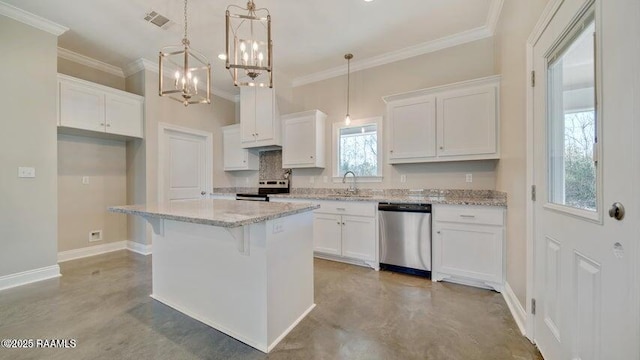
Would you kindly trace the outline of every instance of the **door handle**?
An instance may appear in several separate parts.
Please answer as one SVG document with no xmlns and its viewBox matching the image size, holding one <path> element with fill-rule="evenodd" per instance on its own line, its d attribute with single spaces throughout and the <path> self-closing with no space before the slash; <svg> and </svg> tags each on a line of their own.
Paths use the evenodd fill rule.
<svg viewBox="0 0 640 360">
<path fill-rule="evenodd" d="M 201 191 L 201 195 L 203 196 L 206 195 L 206 191 Z"/>
<path fill-rule="evenodd" d="M 609 217 L 614 218 L 619 221 L 623 220 L 625 216 L 625 210 L 624 205 L 618 202 L 614 202 L 609 210 Z"/>
</svg>

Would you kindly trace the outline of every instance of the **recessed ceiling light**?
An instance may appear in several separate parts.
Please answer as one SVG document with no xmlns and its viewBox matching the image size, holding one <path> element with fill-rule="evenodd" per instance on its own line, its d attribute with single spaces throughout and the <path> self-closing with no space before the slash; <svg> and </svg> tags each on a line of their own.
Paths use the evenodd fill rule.
<svg viewBox="0 0 640 360">
<path fill-rule="evenodd" d="M 371 2 L 374 0 L 363 0 L 366 2 Z"/>
<path fill-rule="evenodd" d="M 227 58 L 226 54 L 224 53 L 222 53 L 218 55 L 218 58 L 221 60 L 226 60 Z"/>
</svg>

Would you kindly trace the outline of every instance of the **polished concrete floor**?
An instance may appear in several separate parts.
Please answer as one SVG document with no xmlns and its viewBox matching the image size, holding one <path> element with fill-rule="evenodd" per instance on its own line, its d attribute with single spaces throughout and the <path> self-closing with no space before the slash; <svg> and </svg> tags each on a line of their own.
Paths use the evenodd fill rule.
<svg viewBox="0 0 640 360">
<path fill-rule="evenodd" d="M 424 279 L 321 260 L 315 260 L 315 299 L 317 306 L 268 356 L 258 351 L 151 299 L 151 258 L 123 251 L 61 263 L 62 278 L 32 284 L 0 292 L 0 339 L 17 338 L 76 339 L 78 345 L 73 349 L 0 349 L 0 359 L 181 359 L 488 359 L 542 359 L 535 347 L 521 336 L 501 295 L 495 292 L 447 283 L 434 283 Z"/>
</svg>

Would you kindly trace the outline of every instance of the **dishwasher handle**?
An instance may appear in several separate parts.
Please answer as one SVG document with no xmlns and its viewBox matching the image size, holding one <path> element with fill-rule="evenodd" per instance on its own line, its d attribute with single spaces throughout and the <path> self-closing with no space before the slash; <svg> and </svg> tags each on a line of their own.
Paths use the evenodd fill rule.
<svg viewBox="0 0 640 360">
<path fill-rule="evenodd" d="M 431 204 L 412 204 L 390 203 L 379 203 L 378 208 L 379 211 L 403 212 L 426 213 L 432 213 Z"/>
</svg>

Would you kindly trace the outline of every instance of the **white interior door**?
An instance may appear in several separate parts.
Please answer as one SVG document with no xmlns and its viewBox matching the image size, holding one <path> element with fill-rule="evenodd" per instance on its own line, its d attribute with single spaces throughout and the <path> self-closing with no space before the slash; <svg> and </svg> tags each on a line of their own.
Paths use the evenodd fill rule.
<svg viewBox="0 0 640 360">
<path fill-rule="evenodd" d="M 536 301 L 535 340 L 545 359 L 639 359 L 638 323 L 637 244 L 638 202 L 634 195 L 634 185 L 638 171 L 637 153 L 630 156 L 629 152 L 636 148 L 633 123 L 638 121 L 637 106 L 639 85 L 637 74 L 640 56 L 637 45 L 627 46 L 629 33 L 638 34 L 640 18 L 640 3 L 636 0 L 605 1 L 573 0 L 564 1 L 535 45 L 533 52 L 536 84 L 534 90 L 534 182 L 537 188 L 537 198 L 534 204 L 534 297 Z M 622 202 L 626 208 L 626 217 L 620 220 L 610 217 L 608 210 L 614 202 Z"/>
<path fill-rule="evenodd" d="M 204 198 L 210 190 L 211 166 L 210 143 L 211 139 L 210 134 L 202 133 L 198 131 L 191 132 L 186 129 L 177 129 L 165 128 L 160 130 L 163 138 L 159 147 L 161 151 L 159 176 L 163 179 L 159 187 L 161 201 L 169 201 Z"/>
</svg>

